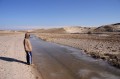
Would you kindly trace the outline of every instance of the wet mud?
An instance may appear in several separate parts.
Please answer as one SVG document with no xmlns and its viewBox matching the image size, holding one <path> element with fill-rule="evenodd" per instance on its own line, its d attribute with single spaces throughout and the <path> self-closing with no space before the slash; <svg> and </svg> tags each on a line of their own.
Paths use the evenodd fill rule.
<svg viewBox="0 0 120 79">
<path fill-rule="evenodd" d="M 106 62 L 101 60 L 102 59 L 97 59 L 97 60 L 92 58 L 86 54 L 81 50 L 76 49 L 74 48 L 61 45 L 59 45 L 54 43 L 46 42 L 34 36 L 32 36 L 31 39 L 30 38 L 33 48 L 33 62 L 35 65 L 39 73 L 42 77 L 44 79 L 120 79 L 120 69 L 115 68 L 111 66 Z"/>
</svg>

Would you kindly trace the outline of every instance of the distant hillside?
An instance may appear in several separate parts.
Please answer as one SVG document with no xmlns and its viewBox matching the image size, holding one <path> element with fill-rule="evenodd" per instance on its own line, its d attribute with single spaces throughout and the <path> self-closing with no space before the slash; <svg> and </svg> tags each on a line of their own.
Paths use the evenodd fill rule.
<svg viewBox="0 0 120 79">
<path fill-rule="evenodd" d="M 68 27 L 58 28 L 44 29 L 38 29 L 31 32 L 42 33 L 93 33 L 106 32 L 120 32 L 120 23 L 116 23 L 116 24 L 105 25 L 98 27 L 84 27 L 78 26 Z"/>
<path fill-rule="evenodd" d="M 92 27 L 83 27 L 77 26 L 75 27 L 64 27 L 65 31 L 68 33 L 86 33 L 91 32 L 96 28 Z"/>
<path fill-rule="evenodd" d="M 7 30 L 0 30 L 0 33 L 6 33 L 11 32 L 13 31 Z"/>
<path fill-rule="evenodd" d="M 120 23 L 114 23 L 116 24 L 104 25 L 99 27 L 94 30 L 94 32 L 120 32 Z"/>
<path fill-rule="evenodd" d="M 31 32 L 44 33 L 86 33 L 91 32 L 96 28 L 91 27 L 93 28 L 89 27 L 85 27 L 75 26 L 74 27 L 70 27 L 58 28 L 44 29 L 38 29 Z"/>
<path fill-rule="evenodd" d="M 66 31 L 62 28 L 53 28 L 49 29 L 38 29 L 31 32 L 43 33 L 66 33 Z"/>
</svg>

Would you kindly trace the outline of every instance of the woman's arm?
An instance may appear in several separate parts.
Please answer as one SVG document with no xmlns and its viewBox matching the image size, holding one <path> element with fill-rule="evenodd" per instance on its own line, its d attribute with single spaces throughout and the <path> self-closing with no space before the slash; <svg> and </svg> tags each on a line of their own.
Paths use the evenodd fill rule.
<svg viewBox="0 0 120 79">
<path fill-rule="evenodd" d="M 32 46 L 30 40 L 28 40 L 28 47 L 29 51 L 32 51 Z"/>
</svg>

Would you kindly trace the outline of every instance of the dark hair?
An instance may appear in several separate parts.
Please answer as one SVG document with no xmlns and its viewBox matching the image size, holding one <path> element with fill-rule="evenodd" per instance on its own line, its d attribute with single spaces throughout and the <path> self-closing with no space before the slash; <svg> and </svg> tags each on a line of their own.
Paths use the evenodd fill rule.
<svg viewBox="0 0 120 79">
<path fill-rule="evenodd" d="M 28 33 L 25 33 L 25 38 L 29 38 L 30 37 L 30 33 L 26 32 Z"/>
</svg>

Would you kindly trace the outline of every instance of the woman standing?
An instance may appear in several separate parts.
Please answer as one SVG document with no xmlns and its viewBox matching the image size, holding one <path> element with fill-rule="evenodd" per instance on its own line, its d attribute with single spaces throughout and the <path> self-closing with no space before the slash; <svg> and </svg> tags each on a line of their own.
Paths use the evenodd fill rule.
<svg viewBox="0 0 120 79">
<path fill-rule="evenodd" d="M 24 47 L 26 54 L 27 64 L 30 65 L 32 64 L 32 47 L 29 39 L 30 37 L 30 33 L 27 32 L 25 35 L 24 42 Z"/>
</svg>

